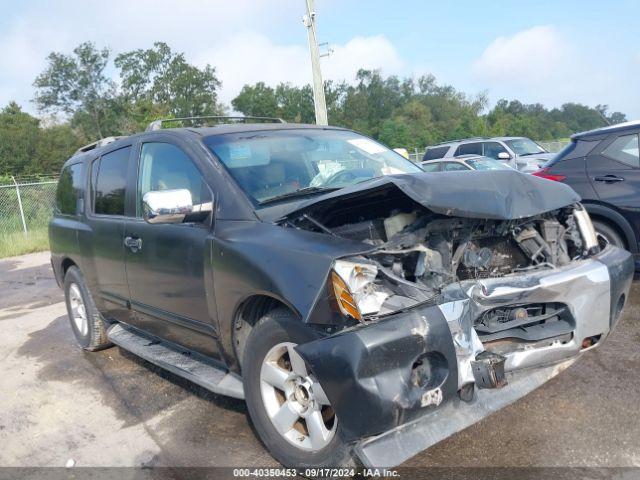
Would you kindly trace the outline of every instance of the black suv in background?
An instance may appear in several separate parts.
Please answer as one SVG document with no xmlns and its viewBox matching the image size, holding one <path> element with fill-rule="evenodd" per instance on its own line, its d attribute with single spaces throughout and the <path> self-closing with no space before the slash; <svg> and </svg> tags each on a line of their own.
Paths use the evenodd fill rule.
<svg viewBox="0 0 640 480">
<path fill-rule="evenodd" d="M 637 268 L 640 267 L 640 160 L 639 144 L 640 121 L 634 121 L 575 134 L 571 138 L 571 142 L 541 169 L 533 175 L 569 184 L 582 198 L 582 202 L 590 215 L 602 246 L 608 243 L 630 250 L 634 255 Z"/>
</svg>

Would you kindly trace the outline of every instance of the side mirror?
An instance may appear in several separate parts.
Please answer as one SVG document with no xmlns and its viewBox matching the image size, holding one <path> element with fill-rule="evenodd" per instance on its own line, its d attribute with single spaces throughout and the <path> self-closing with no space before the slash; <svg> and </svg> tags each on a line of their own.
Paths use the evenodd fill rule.
<svg viewBox="0 0 640 480">
<path fill-rule="evenodd" d="M 143 217 L 145 221 L 151 224 L 180 223 L 183 222 L 186 216 L 193 212 L 193 205 L 190 191 L 186 189 L 177 189 L 173 190 L 150 191 L 144 194 L 142 203 Z"/>
<path fill-rule="evenodd" d="M 497 158 L 500 160 L 510 160 L 511 158 L 511 156 L 506 152 L 499 152 Z"/>
</svg>

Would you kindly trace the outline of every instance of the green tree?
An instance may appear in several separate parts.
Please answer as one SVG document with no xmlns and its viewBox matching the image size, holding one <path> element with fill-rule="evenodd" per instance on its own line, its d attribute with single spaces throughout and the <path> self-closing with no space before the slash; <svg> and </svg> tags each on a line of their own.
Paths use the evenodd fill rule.
<svg viewBox="0 0 640 480">
<path fill-rule="evenodd" d="M 278 116 L 278 101 L 276 97 L 276 93 L 274 89 L 268 86 L 263 82 L 259 82 L 254 85 L 245 85 L 237 96 L 232 100 L 231 104 L 235 110 L 247 116 L 257 116 L 274 117 Z"/>
<path fill-rule="evenodd" d="M 140 49 L 116 55 L 114 63 L 119 72 L 124 103 L 132 105 L 135 114 L 146 120 L 150 113 L 161 113 L 173 117 L 184 117 L 206 115 L 216 115 L 224 113 L 224 108 L 218 101 L 217 93 L 221 85 L 212 66 L 206 65 L 203 69 L 187 63 L 184 53 L 176 53 L 165 43 L 157 41 L 151 49 Z"/>
<path fill-rule="evenodd" d="M 104 73 L 109 59 L 109 49 L 98 50 L 92 42 L 85 42 L 76 47 L 71 55 L 52 52 L 47 58 L 47 68 L 33 81 L 36 89 L 35 102 L 41 112 L 65 113 L 71 116 L 73 124 L 77 126 L 90 138 L 102 137 L 113 133 L 116 127 L 114 120 L 119 110 L 116 105 L 116 84 Z"/>
<path fill-rule="evenodd" d="M 10 102 L 7 106 L 0 111 L 0 175 L 18 175 L 23 173 L 26 165 L 30 163 L 35 154 L 35 148 L 39 132 L 39 120 L 22 111 L 19 105 L 14 102 Z"/>
<path fill-rule="evenodd" d="M 276 88 L 275 93 L 275 97 L 277 104 L 277 116 L 291 122 L 304 123 L 315 123 L 315 113 L 312 88 L 309 84 L 302 87 L 295 87 L 288 84 L 281 83 Z"/>
<path fill-rule="evenodd" d="M 0 176 L 33 174 L 31 175 L 57 173 L 64 162 L 69 157 L 86 141 L 80 136 L 67 124 L 56 124 L 43 129 L 40 120 L 23 111 L 15 102 L 11 102 L 0 111 Z"/>
</svg>

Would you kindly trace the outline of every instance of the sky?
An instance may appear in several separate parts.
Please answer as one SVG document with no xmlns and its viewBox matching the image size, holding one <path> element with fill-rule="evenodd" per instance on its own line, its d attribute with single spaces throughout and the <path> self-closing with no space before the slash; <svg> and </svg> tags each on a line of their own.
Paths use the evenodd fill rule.
<svg viewBox="0 0 640 480">
<path fill-rule="evenodd" d="M 321 59 L 324 79 L 353 81 L 357 68 L 380 69 L 383 74 L 414 78 L 431 72 L 440 83 L 449 84 L 471 96 L 486 91 L 492 103 L 503 97 L 553 107 L 569 102 L 609 105 L 611 111 L 622 111 L 630 119 L 640 119 L 640 50 L 639 5 L 637 0 L 583 1 L 516 0 L 450 1 L 315 0 L 318 41 L 328 42 L 333 54 Z M 92 41 L 99 47 L 109 47 L 113 53 L 151 47 L 154 41 L 166 41 L 174 50 L 184 52 L 189 61 L 200 66 L 213 65 L 222 84 L 220 99 L 228 105 L 244 84 L 262 81 L 271 85 L 286 81 L 297 86 L 312 82 L 306 32 L 302 22 L 306 0 L 20 0 L 0 0 L 0 108 L 13 100 L 35 115 L 33 80 L 44 69 L 49 51 L 69 53 L 82 41 Z"/>
</svg>

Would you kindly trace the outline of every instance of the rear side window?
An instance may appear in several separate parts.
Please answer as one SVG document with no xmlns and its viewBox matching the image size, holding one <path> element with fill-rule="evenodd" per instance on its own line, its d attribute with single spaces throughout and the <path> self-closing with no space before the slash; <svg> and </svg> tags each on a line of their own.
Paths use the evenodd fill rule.
<svg viewBox="0 0 640 480">
<path fill-rule="evenodd" d="M 426 164 L 421 165 L 422 169 L 427 172 L 436 172 L 440 170 L 440 162 L 436 162 L 432 163 Z"/>
<path fill-rule="evenodd" d="M 479 142 L 475 143 L 471 143 L 460 145 L 455 152 L 455 156 L 470 154 L 477 155 L 483 155 L 482 147 L 482 143 Z"/>
<path fill-rule="evenodd" d="M 587 156 L 600 141 L 588 141 L 580 139 L 576 140 L 573 140 L 555 155 L 548 165 L 554 164 L 560 160 L 578 158 Z"/>
<path fill-rule="evenodd" d="M 424 155 L 423 159 L 424 161 L 443 158 L 446 154 L 450 147 L 448 145 L 443 147 L 438 147 L 427 149 Z"/>
<path fill-rule="evenodd" d="M 131 147 L 126 147 L 104 155 L 98 160 L 94 162 L 92 176 L 92 184 L 94 195 L 94 212 L 98 214 L 123 216 L 125 211 L 125 198 L 129 158 Z"/>
<path fill-rule="evenodd" d="M 62 170 L 57 187 L 56 196 L 56 205 L 55 209 L 56 213 L 68 215 L 76 215 L 80 210 L 79 201 L 82 197 L 82 180 L 83 164 L 77 163 L 66 167 Z"/>
<path fill-rule="evenodd" d="M 460 163 L 452 162 L 446 162 L 445 161 L 443 170 L 446 171 L 461 171 L 470 170 L 468 167 Z"/>
<path fill-rule="evenodd" d="M 618 161 L 635 168 L 640 168 L 640 156 L 638 138 L 637 133 L 632 135 L 626 135 L 618 137 L 607 147 L 602 152 L 603 155 Z"/>
</svg>

